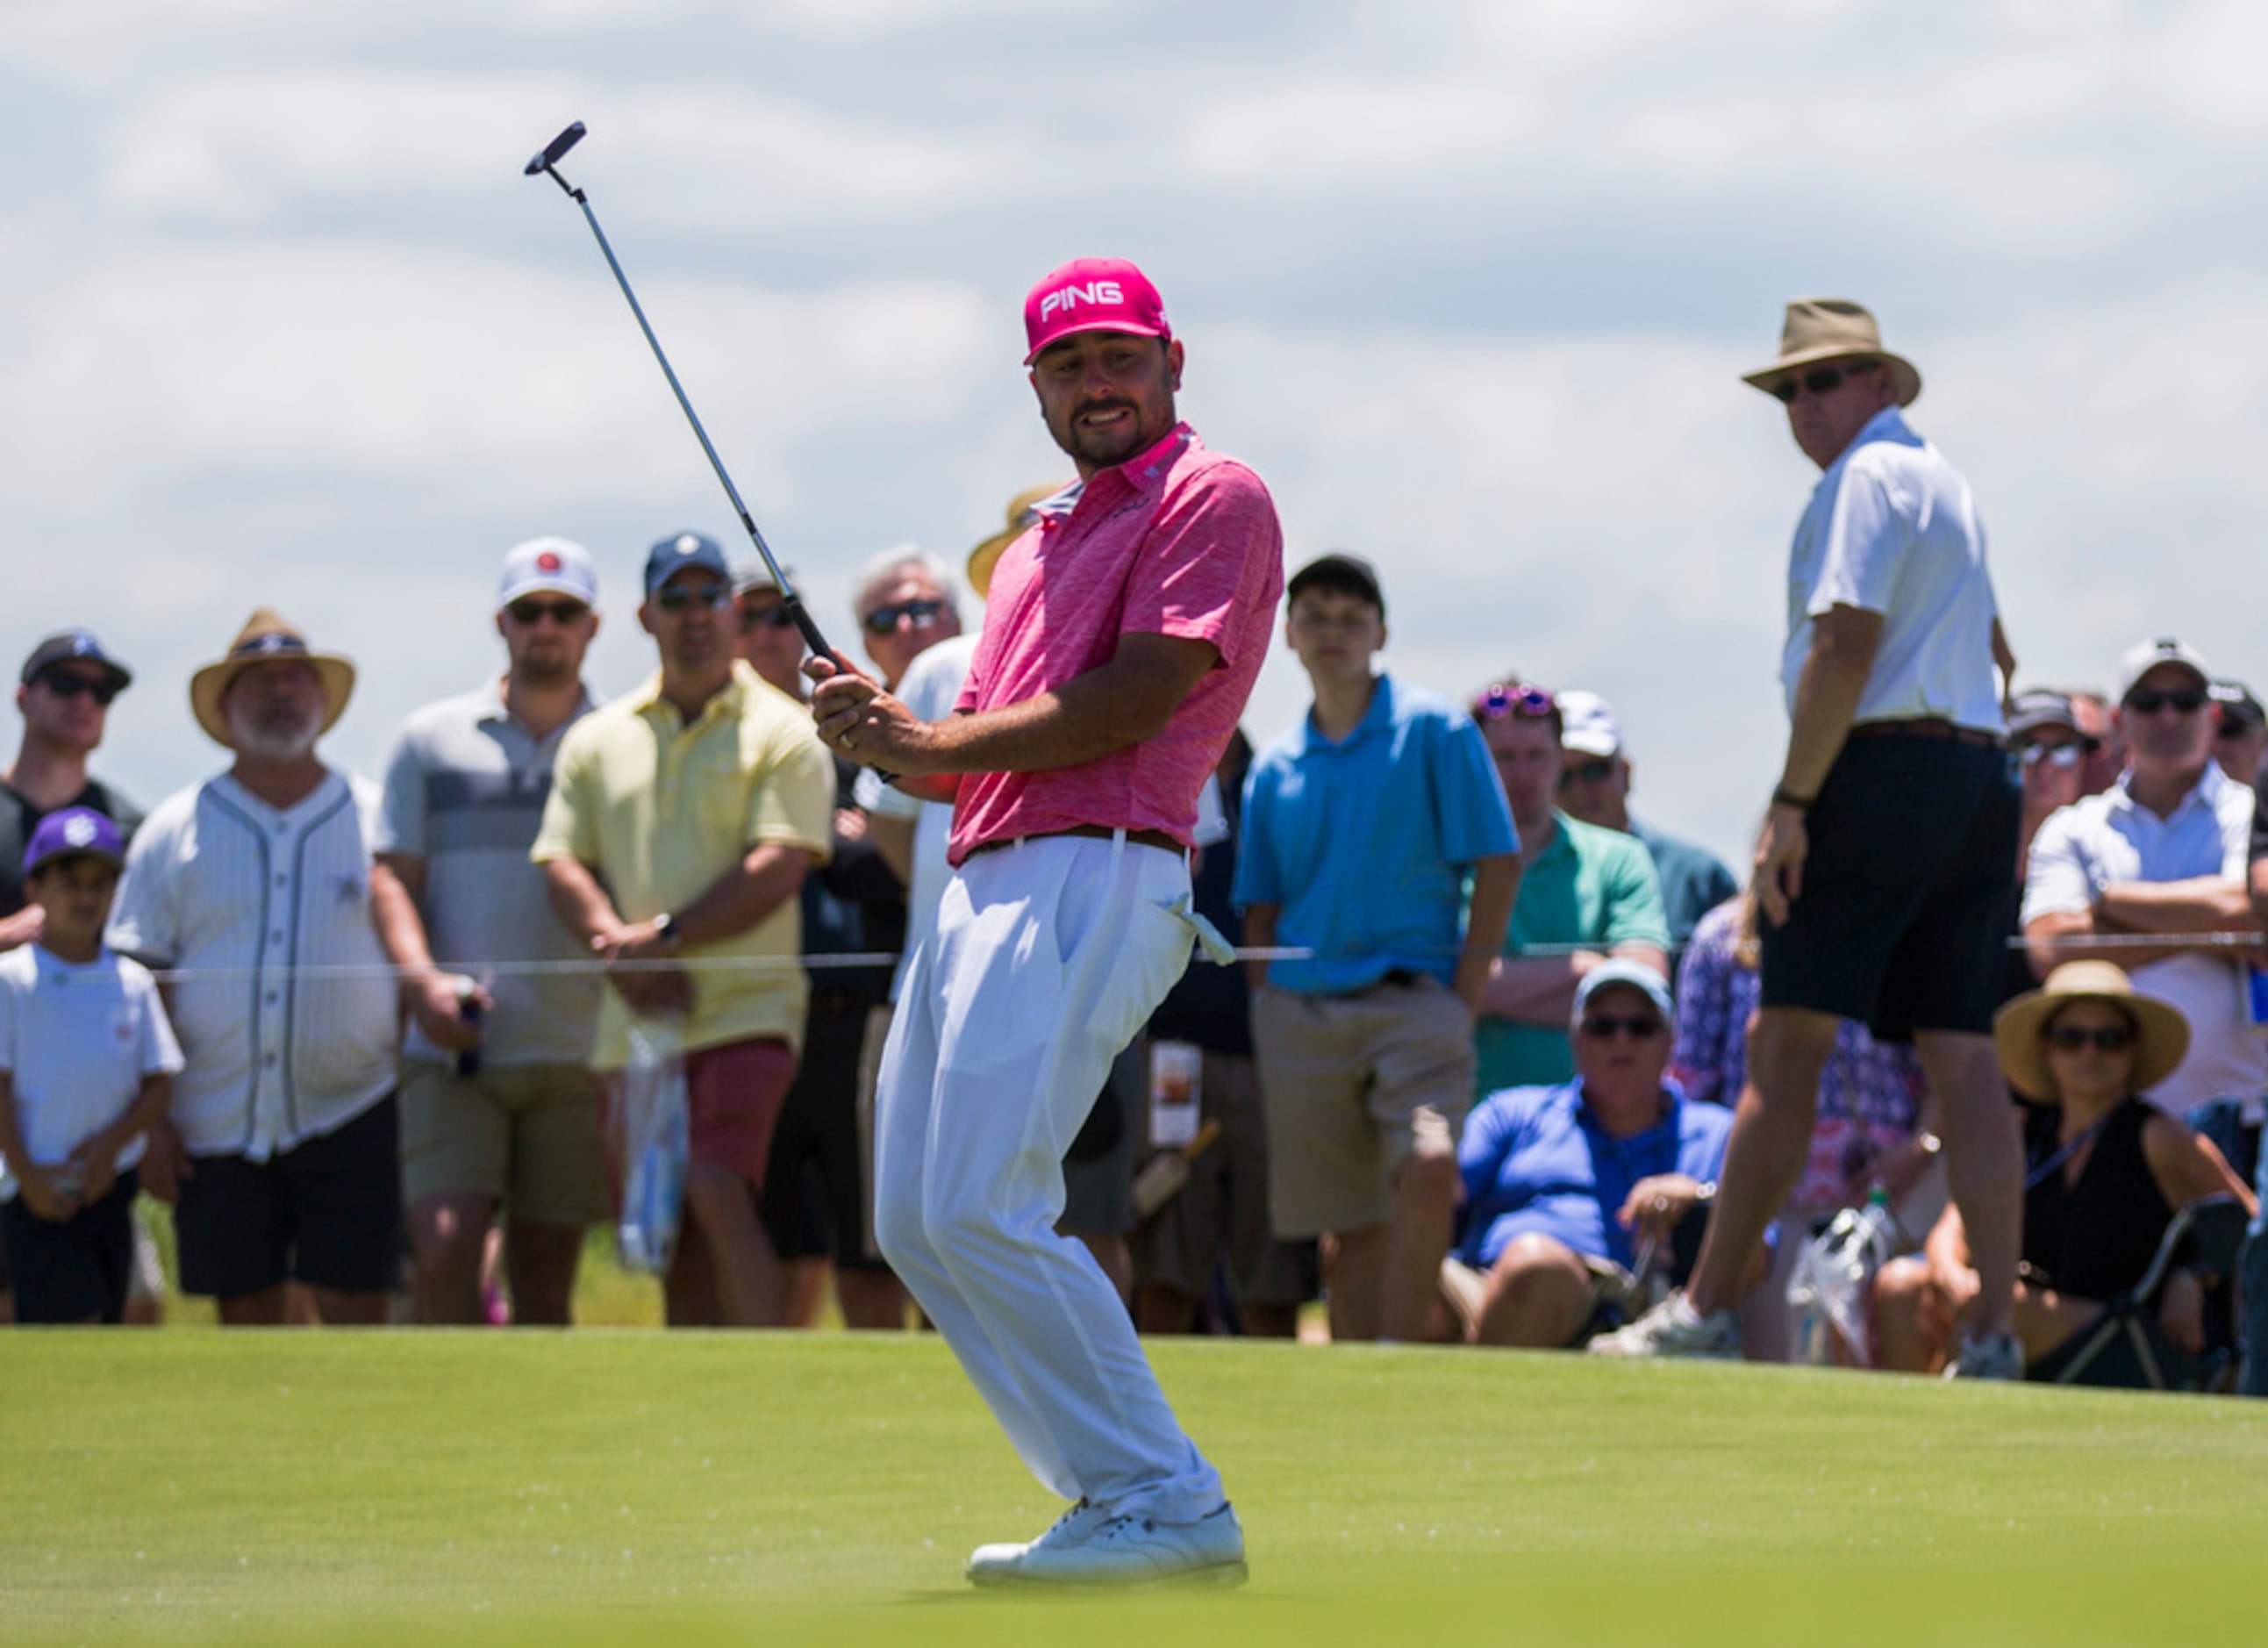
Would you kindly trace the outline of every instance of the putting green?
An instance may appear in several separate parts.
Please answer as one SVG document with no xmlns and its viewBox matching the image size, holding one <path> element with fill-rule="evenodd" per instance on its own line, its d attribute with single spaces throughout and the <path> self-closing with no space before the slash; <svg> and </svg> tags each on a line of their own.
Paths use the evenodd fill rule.
<svg viewBox="0 0 2268 1648">
<path fill-rule="evenodd" d="M 1223 1467 L 1248 1530 L 1254 1582 L 1235 1594 L 1041 1601 L 973 1597 L 959 1573 L 973 1544 L 1038 1532 L 1060 1508 L 1024 1474 L 933 1337 L 454 1333 L 17 1333 L 0 1344 L 0 1638 L 31 1642 L 256 1639 L 274 1643 L 971 1642 L 1152 1638 L 1165 1643 L 1481 1642 L 2069 1644 L 2255 1640 L 2256 1564 L 2268 1511 L 2268 1406 L 1709 1365 L 1600 1365 L 1574 1357 L 1196 1341 L 1158 1343 L 1153 1354 L 1187 1425 Z"/>
</svg>

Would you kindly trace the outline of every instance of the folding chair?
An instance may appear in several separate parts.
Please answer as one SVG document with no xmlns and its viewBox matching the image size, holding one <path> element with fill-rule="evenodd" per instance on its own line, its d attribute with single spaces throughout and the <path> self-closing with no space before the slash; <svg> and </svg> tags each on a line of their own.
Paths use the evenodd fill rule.
<svg viewBox="0 0 2268 1648">
<path fill-rule="evenodd" d="M 2249 1221 L 2242 1204 L 2232 1196 L 2217 1194 L 2176 1212 L 2145 1274 L 2129 1291 L 2106 1303 L 2102 1315 L 2052 1355 L 2033 1374 L 2034 1378 L 2059 1384 L 2165 1391 L 2204 1391 L 2229 1388 L 2236 1361 L 2232 1285 Z M 2203 1354 L 2192 1356 L 2174 1344 L 2157 1324 L 2157 1310 L 2164 1283 L 2176 1267 L 2193 1270 L 2205 1287 L 2207 1342 Z"/>
</svg>

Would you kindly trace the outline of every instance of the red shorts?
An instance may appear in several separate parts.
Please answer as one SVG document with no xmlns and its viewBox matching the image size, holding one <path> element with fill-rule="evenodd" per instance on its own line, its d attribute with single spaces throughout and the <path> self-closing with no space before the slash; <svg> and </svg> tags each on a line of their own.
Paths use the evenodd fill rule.
<svg viewBox="0 0 2268 1648">
<path fill-rule="evenodd" d="M 719 1045 L 686 1055 L 691 1159 L 733 1169 L 761 1191 L 777 1122 L 797 1070 L 797 1053 L 784 1039 L 766 1038 Z"/>
<path fill-rule="evenodd" d="M 776 1127 L 797 1069 L 797 1054 L 784 1039 L 762 1038 L 720 1045 L 686 1054 L 684 1062 L 688 1100 L 689 1146 L 692 1160 L 729 1168 L 762 1191 Z M 606 1076 L 609 1116 L 607 1128 L 611 1179 L 617 1206 L 622 1194 L 619 1162 L 620 1071 Z"/>
</svg>

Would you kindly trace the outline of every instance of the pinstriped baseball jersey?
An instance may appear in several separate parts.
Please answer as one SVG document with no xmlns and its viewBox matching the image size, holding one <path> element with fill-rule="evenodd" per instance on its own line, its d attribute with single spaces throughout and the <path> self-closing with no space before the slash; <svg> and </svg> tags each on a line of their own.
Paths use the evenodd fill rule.
<svg viewBox="0 0 2268 1648">
<path fill-rule="evenodd" d="M 110 944 L 158 968 L 227 971 L 178 981 L 169 990 L 172 1020 L 187 1063 L 175 1082 L 171 1119 L 192 1154 L 243 1155 L 257 1162 L 337 1129 L 383 1097 L 394 1085 L 398 995 L 370 918 L 369 873 L 380 799 L 376 785 L 331 772 L 308 797 L 279 812 L 225 774 L 170 796 L 149 815 L 130 851 L 111 921 Z M 294 969 L 349 965 L 371 970 L 352 978 L 302 978 Z"/>
</svg>

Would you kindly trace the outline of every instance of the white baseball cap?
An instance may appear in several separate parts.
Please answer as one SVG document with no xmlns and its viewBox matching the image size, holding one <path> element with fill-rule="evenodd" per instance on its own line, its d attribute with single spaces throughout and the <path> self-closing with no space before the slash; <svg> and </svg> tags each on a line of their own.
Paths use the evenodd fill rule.
<svg viewBox="0 0 2268 1648">
<path fill-rule="evenodd" d="M 1611 757 L 1622 752 L 1622 736 L 1617 721 L 1607 702 L 1596 693 L 1580 690 L 1559 691 L 1556 699 L 1563 719 L 1562 748 L 1602 757 Z"/>
<path fill-rule="evenodd" d="M 1647 997 L 1666 1023 L 1674 1023 L 1675 1014 L 1668 982 L 1660 972 L 1642 962 L 1626 957 L 1616 957 L 1589 970 L 1580 982 L 1573 1004 L 1572 1019 L 1580 1020 L 1593 997 L 1606 987 L 1620 985 L 1637 988 Z"/>
<path fill-rule="evenodd" d="M 2164 637 L 2140 642 L 2124 654 L 2120 664 L 2117 698 L 2122 703 L 2143 676 L 2160 664 L 2171 664 L 2191 671 L 2197 676 L 2199 689 L 2209 689 L 2214 676 L 2199 652 L 2176 639 Z"/>
<path fill-rule="evenodd" d="M 501 574 L 497 605 L 499 610 L 526 595 L 557 592 L 594 607 L 597 600 L 597 582 L 594 565 L 589 553 L 582 545 L 561 537 L 545 536 L 519 543 L 506 553 Z"/>
</svg>

